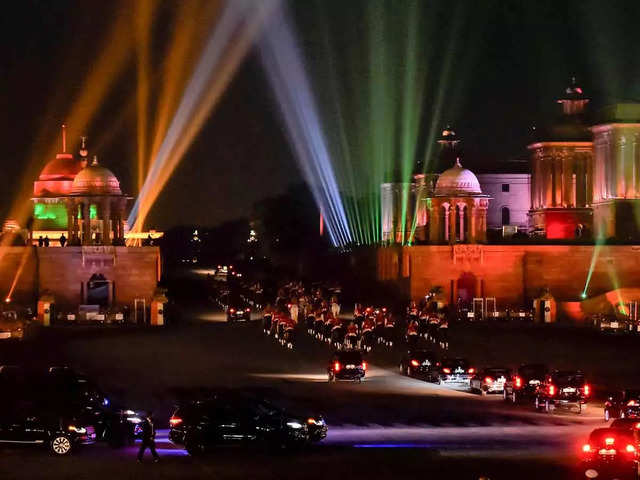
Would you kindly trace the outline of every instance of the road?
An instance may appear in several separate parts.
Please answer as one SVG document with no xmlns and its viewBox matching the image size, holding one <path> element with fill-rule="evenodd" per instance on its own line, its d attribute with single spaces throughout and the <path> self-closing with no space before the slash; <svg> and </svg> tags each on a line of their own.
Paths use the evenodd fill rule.
<svg viewBox="0 0 640 480">
<path fill-rule="evenodd" d="M 374 352 L 368 359 L 370 366 L 365 382 L 328 384 L 325 371 L 330 354 L 329 347 L 300 332 L 294 351 L 285 350 L 272 339 L 264 335 L 257 324 L 226 325 L 219 313 L 207 312 L 186 324 L 151 331 L 144 329 L 59 329 L 48 331 L 32 344 L 28 342 L 9 350 L 0 348 L 0 361 L 12 364 L 41 347 L 43 363 L 66 363 L 94 378 L 104 389 L 135 409 L 153 409 L 159 430 L 159 449 L 164 461 L 152 467 L 156 478 L 217 476 L 224 478 L 281 478 L 284 470 L 289 478 L 327 478 L 320 472 L 337 471 L 349 476 L 386 478 L 428 472 L 450 471 L 448 478 L 512 478 L 515 471 L 521 478 L 539 478 L 540 472 L 564 479 L 570 473 L 580 443 L 592 428 L 603 425 L 599 408 L 590 407 L 586 414 L 558 413 L 551 415 L 534 412 L 531 407 L 506 405 L 500 397 L 474 395 L 399 375 L 396 368 L 400 352 Z M 251 388 L 264 395 L 280 398 L 300 409 L 325 414 L 329 425 L 329 435 L 317 448 L 288 458 L 250 455 L 251 462 L 246 462 L 246 453 L 236 452 L 196 461 L 167 441 L 165 429 L 174 403 L 203 388 L 229 388 Z M 53 458 L 40 451 L 2 449 L 1 478 L 125 478 L 139 475 L 141 466 L 134 464 L 135 448 L 114 450 L 98 445 L 86 448 L 69 459 Z"/>
</svg>

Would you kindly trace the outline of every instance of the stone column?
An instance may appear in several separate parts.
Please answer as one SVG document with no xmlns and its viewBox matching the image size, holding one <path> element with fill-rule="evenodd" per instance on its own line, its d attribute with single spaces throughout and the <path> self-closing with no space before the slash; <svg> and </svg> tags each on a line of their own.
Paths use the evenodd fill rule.
<svg viewBox="0 0 640 480">
<path fill-rule="evenodd" d="M 449 243 L 452 245 L 456 243 L 456 237 L 457 233 L 456 224 L 456 212 L 455 210 L 456 206 L 453 200 L 452 200 L 449 207 Z"/>
<path fill-rule="evenodd" d="M 450 204 L 444 204 L 444 238 L 445 242 L 449 242 L 450 238 Z"/>
<path fill-rule="evenodd" d="M 82 205 L 82 245 L 89 245 L 91 241 L 90 215 L 90 203 L 88 199 L 84 199 Z"/>
<path fill-rule="evenodd" d="M 432 200 L 431 208 L 429 209 L 428 222 L 429 235 L 429 239 L 431 243 L 436 244 L 440 242 L 440 234 L 442 215 L 442 206 L 438 200 Z"/>
<path fill-rule="evenodd" d="M 471 205 L 467 207 L 471 209 L 468 211 L 469 225 L 469 234 L 468 243 L 476 243 L 476 226 L 477 208 L 475 202 Z"/>
<path fill-rule="evenodd" d="M 458 204 L 459 212 L 459 229 L 460 227 L 459 235 L 459 239 L 461 243 L 465 243 L 465 211 L 466 209 L 464 204 Z"/>
<path fill-rule="evenodd" d="M 111 240 L 111 202 L 110 198 L 102 199 L 102 243 L 105 245 L 109 245 L 112 243 Z"/>
</svg>

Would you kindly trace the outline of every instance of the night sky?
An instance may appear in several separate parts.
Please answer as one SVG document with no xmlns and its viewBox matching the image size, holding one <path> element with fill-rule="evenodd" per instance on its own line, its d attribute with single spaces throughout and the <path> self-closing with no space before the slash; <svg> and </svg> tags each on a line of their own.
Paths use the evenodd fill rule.
<svg viewBox="0 0 640 480">
<path fill-rule="evenodd" d="M 445 88 L 445 102 L 439 119 L 432 116 L 430 104 L 424 104 L 420 128 L 426 131 L 432 122 L 454 124 L 465 143 L 465 165 L 487 167 L 494 162 L 523 156 L 530 128 L 552 118 L 558 97 L 575 74 L 596 107 L 619 99 L 640 100 L 640 1 L 571 1 L 543 0 L 539 1 L 421 2 L 422 15 L 435 15 L 437 25 L 429 35 L 437 51 L 453 51 L 452 70 L 446 86 L 441 84 L 437 61 L 428 77 L 431 88 Z M 115 14 L 132 16 L 132 11 L 116 2 L 55 0 L 49 1 L 23 0 L 6 5 L 0 20 L 0 160 L 3 174 L 0 178 L 0 214 L 6 214 L 28 165 L 38 171 L 47 159 L 35 156 L 54 140 L 71 102 L 75 98 L 103 45 L 105 34 Z M 302 181 L 256 54 L 252 51 L 160 197 L 147 224 L 163 229 L 182 224 L 213 225 L 249 214 L 252 203 L 283 191 L 290 184 Z M 94 153 L 119 177 L 124 190 L 135 195 L 135 110 L 126 108 L 136 94 L 134 56 L 91 123 L 84 128 L 91 141 L 107 138 Z M 317 54 L 322 22 L 328 22 L 331 32 L 366 30 L 366 0 L 297 0 L 291 5 L 309 72 L 314 72 L 314 84 L 322 89 L 323 58 Z M 154 61 L 160 60 L 173 2 L 164 2 L 154 28 Z M 336 48 L 367 48 L 353 44 L 354 35 L 334 39 Z M 407 3 L 396 0 L 387 5 L 401 12 Z M 423 134 L 418 154 L 425 154 Z"/>
</svg>

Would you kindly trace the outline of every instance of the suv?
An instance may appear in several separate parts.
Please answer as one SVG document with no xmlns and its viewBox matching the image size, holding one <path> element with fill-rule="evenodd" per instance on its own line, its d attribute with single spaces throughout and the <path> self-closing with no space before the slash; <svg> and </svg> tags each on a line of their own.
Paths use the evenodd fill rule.
<svg viewBox="0 0 640 480">
<path fill-rule="evenodd" d="M 608 421 L 612 418 L 640 418 L 640 390 L 623 390 L 608 396 L 604 406 L 604 420 Z"/>
<path fill-rule="evenodd" d="M 31 402 L 10 402 L 4 401 L 0 406 L 0 443 L 29 444 L 47 446 L 52 453 L 58 456 L 62 456 L 70 454 L 76 445 L 94 443 L 96 436 L 94 427 L 79 421 L 74 413 L 60 409 L 47 407 L 45 402 L 38 404 Z"/>
<path fill-rule="evenodd" d="M 486 368 L 472 377 L 470 381 L 470 388 L 471 392 L 476 392 L 482 395 L 485 395 L 489 393 L 503 393 L 506 379 L 511 377 L 511 370 L 506 368 Z"/>
<path fill-rule="evenodd" d="M 169 440 L 175 444 L 184 446 L 189 454 L 195 456 L 206 452 L 216 447 L 262 444 L 271 448 L 294 447 L 321 440 L 326 436 L 327 430 L 323 417 L 296 416 L 266 401 L 234 394 L 216 395 L 206 400 L 190 402 L 177 408 L 170 419 Z"/>
<path fill-rule="evenodd" d="M 535 396 L 538 387 L 545 379 L 548 374 L 549 370 L 547 366 L 543 364 L 524 364 L 519 367 L 515 375 L 509 377 L 505 383 L 503 393 L 505 401 L 509 401 L 515 404 L 526 398 L 531 398 Z"/>
<path fill-rule="evenodd" d="M 358 382 L 362 381 L 366 374 L 367 365 L 359 351 L 341 351 L 334 353 L 327 369 L 328 381 L 333 382 L 339 380 L 349 380 Z"/>
<path fill-rule="evenodd" d="M 439 367 L 439 363 L 436 356 L 433 352 L 425 350 L 409 350 L 403 357 L 399 365 L 400 373 L 410 377 L 420 377 L 424 378 L 428 381 L 434 381 L 438 379 Z"/>
<path fill-rule="evenodd" d="M 586 407 L 587 398 L 591 395 L 591 387 L 587 384 L 582 372 L 578 371 L 554 371 L 551 375 L 547 375 L 544 382 L 538 386 L 535 398 L 535 407 L 537 411 L 543 407 L 545 411 L 550 412 L 556 407 L 563 407 L 567 408 L 576 407 L 577 413 L 581 413 Z"/>
<path fill-rule="evenodd" d="M 633 478 L 638 479 L 638 461 L 637 450 L 639 445 L 636 431 L 627 429 L 609 428 L 599 428 L 592 431 L 587 442 L 582 446 L 580 470 L 584 472 L 590 478 Z M 588 475 L 589 470 L 595 472 L 595 476 Z"/>
</svg>

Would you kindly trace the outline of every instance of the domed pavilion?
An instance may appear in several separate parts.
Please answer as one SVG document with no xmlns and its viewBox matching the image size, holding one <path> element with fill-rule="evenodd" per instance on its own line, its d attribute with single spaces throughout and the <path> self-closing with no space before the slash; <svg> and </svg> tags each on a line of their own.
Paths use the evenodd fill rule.
<svg viewBox="0 0 640 480">
<path fill-rule="evenodd" d="M 443 172 L 438 178 L 432 195 L 426 199 L 427 207 L 427 227 L 429 234 L 429 240 L 433 243 L 482 243 L 486 241 L 486 218 L 489 199 L 488 195 L 483 194 L 478 180 L 475 174 L 461 165 L 459 158 L 457 158 L 454 166 Z"/>
</svg>

